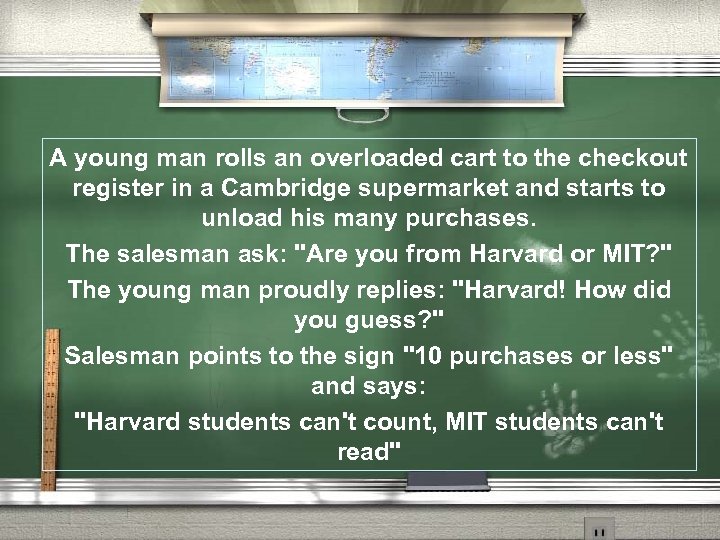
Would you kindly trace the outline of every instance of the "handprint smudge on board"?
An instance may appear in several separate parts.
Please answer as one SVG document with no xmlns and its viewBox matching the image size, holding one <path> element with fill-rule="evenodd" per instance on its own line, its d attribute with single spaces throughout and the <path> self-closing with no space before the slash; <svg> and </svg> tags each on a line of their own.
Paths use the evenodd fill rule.
<svg viewBox="0 0 720 540">
<path fill-rule="evenodd" d="M 604 428 L 600 428 L 593 433 L 588 435 L 579 434 L 571 430 L 543 430 L 543 436 L 549 439 L 544 446 L 544 454 L 551 459 L 557 459 L 565 456 L 578 455 L 585 451 L 598 437 Z M 529 405 L 526 410 L 535 418 L 545 413 L 550 417 L 563 418 L 567 414 L 574 417 L 579 413 L 578 402 L 578 391 L 574 388 L 570 393 L 569 405 L 562 397 L 559 383 L 554 383 L 550 393 L 543 389 L 540 394 L 541 400 L 539 406 Z"/>
<path fill-rule="evenodd" d="M 707 326 L 703 316 L 698 313 L 697 320 L 697 333 L 690 320 L 679 311 L 675 311 L 673 315 L 663 314 L 661 318 L 664 324 L 663 329 L 653 329 L 653 335 L 661 341 L 663 345 L 673 346 L 673 351 L 677 351 L 677 360 L 684 365 L 682 369 L 674 373 L 660 372 L 657 377 L 664 379 L 694 379 L 696 375 L 696 365 L 698 378 L 705 378 L 711 373 L 720 369 L 720 352 L 714 349 L 713 345 L 708 336 Z"/>
<path fill-rule="evenodd" d="M 548 250 L 552 249 L 551 247 L 538 240 L 526 235 L 522 235 L 518 240 L 517 245 L 521 248 L 528 251 L 534 251 L 538 256 L 544 250 Z M 564 259 L 561 261 L 551 261 L 547 260 L 539 264 L 542 264 L 554 272 L 562 274 L 567 273 L 570 269 L 570 264 Z"/>
</svg>

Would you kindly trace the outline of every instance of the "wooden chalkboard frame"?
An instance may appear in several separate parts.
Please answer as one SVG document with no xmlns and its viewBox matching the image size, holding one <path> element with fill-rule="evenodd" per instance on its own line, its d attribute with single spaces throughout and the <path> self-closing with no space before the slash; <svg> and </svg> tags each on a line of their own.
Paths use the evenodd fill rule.
<svg viewBox="0 0 720 540">
<path fill-rule="evenodd" d="M 57 492 L 39 492 L 37 479 L 0 479 L 0 505 L 215 505 L 505 505 L 677 505 L 679 500 L 686 505 L 720 504 L 720 479 L 685 480 L 611 479 L 489 479 L 490 492 L 406 492 L 405 479 L 188 479 L 184 478 L 96 479 L 59 479 Z"/>
</svg>

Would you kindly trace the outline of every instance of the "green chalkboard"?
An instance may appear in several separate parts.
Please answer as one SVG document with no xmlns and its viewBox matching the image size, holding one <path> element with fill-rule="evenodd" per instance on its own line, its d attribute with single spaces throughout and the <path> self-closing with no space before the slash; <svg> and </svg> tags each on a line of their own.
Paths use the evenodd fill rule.
<svg viewBox="0 0 720 540">
<path fill-rule="evenodd" d="M 245 474 L 392 475 L 415 469 L 484 469 L 507 475 L 544 475 L 714 477 L 720 472 L 712 453 L 720 441 L 716 418 L 720 355 L 713 345 L 720 323 L 715 276 L 719 153 L 720 88 L 714 79 L 567 79 L 565 110 L 395 110 L 389 121 L 373 127 L 341 124 L 332 110 L 266 110 L 158 109 L 156 78 L 7 78 L 0 80 L 3 119 L 0 135 L 3 305 L 0 333 L 6 351 L 0 364 L 0 426 L 6 436 L 0 450 L 0 477 L 35 477 L 39 473 L 42 328 L 60 327 L 64 346 L 75 345 L 80 350 L 179 350 L 180 366 L 61 365 L 59 473 L 68 476 L 241 475 Z M 549 198 L 495 200 L 466 197 L 385 200 L 350 197 L 328 203 L 316 198 L 197 197 L 201 183 L 232 177 L 254 181 L 296 177 L 341 179 L 354 187 L 371 179 L 409 183 L 430 177 L 451 183 L 482 175 L 484 180 L 615 179 L 607 169 L 588 167 L 508 169 L 446 167 L 441 171 L 418 167 L 366 169 L 305 165 L 287 171 L 273 166 L 148 169 L 136 175 L 188 182 L 196 191 L 192 197 L 113 198 L 72 197 L 73 182 L 133 181 L 129 169 L 48 167 L 57 147 L 69 158 L 74 152 L 231 153 L 243 148 L 272 157 L 276 152 L 352 152 L 367 147 L 369 152 L 415 152 L 476 153 L 493 147 L 528 153 L 539 147 L 555 152 L 633 152 L 640 146 L 663 152 L 687 151 L 688 168 L 618 169 L 619 181 L 661 180 L 668 194 L 658 200 Z M 157 415 L 270 417 L 371 416 L 431 416 L 444 429 L 446 411 L 487 411 L 490 418 L 562 408 L 600 417 L 663 413 L 665 429 L 633 432 L 484 431 L 392 432 L 275 430 L 198 432 L 88 431 L 77 413 L 92 411 L 131 416 Z M 201 299 L 202 284 L 318 283 L 331 279 L 344 284 L 435 284 L 433 298 L 351 299 L 341 304 L 326 300 Z M 327 212 L 391 212 L 435 215 L 456 212 L 462 207 L 471 212 L 528 213 L 535 227 L 405 227 L 404 221 L 388 233 L 379 228 L 287 227 L 292 208 Z M 469 244 L 514 248 L 532 244 L 599 247 L 605 242 L 673 244 L 655 263 L 478 264 L 464 260 Z M 187 367 L 186 350 L 298 349 L 312 345 L 319 350 L 392 350 L 394 363 L 370 369 L 356 365 L 259 365 Z M 228 248 L 231 253 L 271 245 L 281 249 L 278 263 L 135 264 L 70 262 L 67 242 L 106 248 Z M 193 297 L 160 300 L 72 299 L 69 279 L 95 284 L 190 284 Z M 572 350 L 573 365 L 448 366 L 451 351 L 502 350 Z M 564 280 L 566 299 L 533 301 L 469 299 L 454 280 L 552 285 Z M 636 285 L 645 279 L 673 283 L 670 300 L 574 300 L 575 280 Z M 332 248 L 372 247 L 399 252 L 399 262 L 368 264 L 361 268 L 338 262 L 308 264 L 297 243 Z M 416 390 L 396 399 L 375 395 L 312 396 L 313 380 L 350 380 L 361 390 L 365 381 L 414 381 Z M 580 352 L 617 346 L 631 350 L 657 349 L 671 341 L 674 349 L 656 366 L 583 365 Z M 254 214 L 282 211 L 284 227 L 204 227 L 200 218 L 235 209 Z M 345 330 L 344 322 L 349 316 L 414 315 L 413 328 Z M 379 447 L 390 441 L 402 443 L 385 461 L 338 460 L 338 446 Z M 407 262 L 406 246 L 462 251 L 464 262 Z M 339 328 L 294 332 L 293 317 L 297 313 L 337 314 Z M 406 346 L 440 347 L 443 357 L 439 365 L 423 364 Z M 697 375 L 694 369 L 696 313 L 700 313 Z M 441 310 L 444 315 L 428 317 L 424 328 L 422 310 Z"/>
</svg>

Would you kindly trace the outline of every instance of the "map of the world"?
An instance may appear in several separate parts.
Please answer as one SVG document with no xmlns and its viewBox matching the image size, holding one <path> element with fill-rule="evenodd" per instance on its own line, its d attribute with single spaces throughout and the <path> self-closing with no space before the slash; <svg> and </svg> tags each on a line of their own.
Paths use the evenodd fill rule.
<svg viewBox="0 0 720 540">
<path fill-rule="evenodd" d="M 165 101 L 301 100 L 363 100 L 414 101 L 525 102 L 558 103 L 561 95 L 558 48 L 563 47 L 563 40 L 552 38 L 420 38 L 359 37 L 339 38 L 242 38 L 203 37 L 199 38 L 168 38 L 164 42 L 163 69 L 166 79 Z"/>
</svg>

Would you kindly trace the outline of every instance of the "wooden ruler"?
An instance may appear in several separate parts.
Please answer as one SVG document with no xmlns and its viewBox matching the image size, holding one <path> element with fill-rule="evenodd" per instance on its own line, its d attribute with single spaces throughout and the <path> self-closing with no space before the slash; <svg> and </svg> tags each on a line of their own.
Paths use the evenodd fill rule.
<svg viewBox="0 0 720 540">
<path fill-rule="evenodd" d="M 45 343 L 43 389 L 43 428 L 42 451 L 42 466 L 40 487 L 41 491 L 56 491 L 57 435 L 58 406 L 59 384 L 60 346 L 60 329 L 45 329 Z"/>
</svg>

